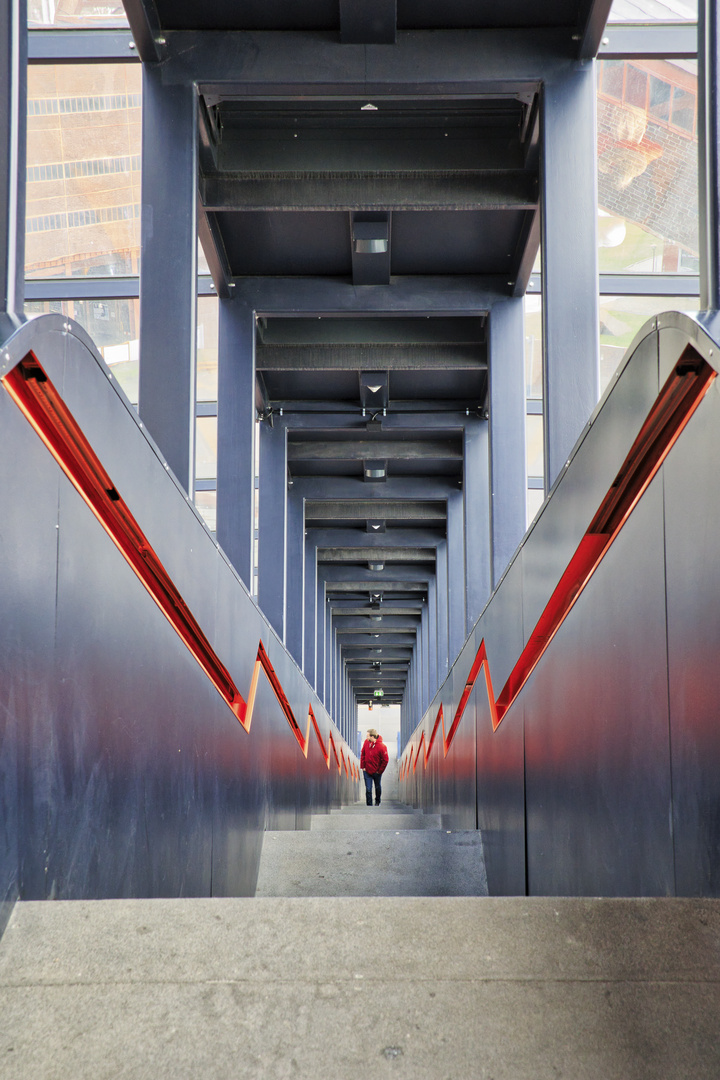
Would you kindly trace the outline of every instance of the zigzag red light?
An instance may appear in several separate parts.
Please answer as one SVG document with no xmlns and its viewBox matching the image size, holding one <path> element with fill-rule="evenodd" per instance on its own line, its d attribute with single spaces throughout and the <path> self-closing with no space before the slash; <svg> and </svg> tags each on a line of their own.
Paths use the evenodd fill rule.
<svg viewBox="0 0 720 1080">
<path fill-rule="evenodd" d="M 3 385 L 93 513 L 245 730 L 250 730 L 260 670 L 264 672 L 304 755 L 308 757 L 310 726 L 314 728 L 326 766 L 330 768 L 330 751 L 325 747 L 312 707 L 309 703 L 306 733 L 302 732 L 261 640 L 246 702 L 186 604 L 157 555 L 52 382 L 32 352 L 2 378 Z M 328 738 L 339 770 L 358 780 L 359 768 L 343 751 L 339 754 L 331 731 Z"/>
<path fill-rule="evenodd" d="M 498 698 L 494 696 L 484 638 L 480 643 L 449 730 L 446 735 L 442 703 L 438 709 L 429 742 L 422 731 L 415 747 L 409 746 L 400 764 L 399 777 L 403 779 L 412 771 L 416 771 L 422 749 L 426 768 L 439 726 L 442 731 L 443 755 L 447 755 L 480 671 L 484 669 L 492 726 L 495 731 L 525 685 L 556 634 L 702 400 L 718 373 L 688 344 L 662 388 L 626 458 L 548 602 Z"/>
</svg>

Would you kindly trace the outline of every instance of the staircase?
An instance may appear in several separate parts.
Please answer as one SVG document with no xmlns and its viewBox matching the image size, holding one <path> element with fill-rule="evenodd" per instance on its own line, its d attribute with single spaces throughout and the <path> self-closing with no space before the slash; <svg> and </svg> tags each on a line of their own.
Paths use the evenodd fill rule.
<svg viewBox="0 0 720 1080">
<path fill-rule="evenodd" d="M 720 1073 L 720 901 L 488 897 L 479 833 L 447 833 L 434 818 L 398 804 L 389 783 L 380 808 L 356 805 L 315 818 L 308 833 L 266 833 L 258 889 L 254 899 L 172 899 L 17 903 L 0 944 L 0 1076 L 6 1080 L 353 1080 L 360 1076 L 408 1080 L 716 1080 Z"/>
<path fill-rule="evenodd" d="M 481 835 L 478 831 L 449 831 L 441 829 L 440 815 L 426 815 L 399 802 L 394 775 L 388 770 L 380 806 L 367 806 L 364 800 L 313 818 L 310 831 L 269 831 L 265 833 L 256 893 L 257 897 L 313 897 L 488 896 Z"/>
</svg>

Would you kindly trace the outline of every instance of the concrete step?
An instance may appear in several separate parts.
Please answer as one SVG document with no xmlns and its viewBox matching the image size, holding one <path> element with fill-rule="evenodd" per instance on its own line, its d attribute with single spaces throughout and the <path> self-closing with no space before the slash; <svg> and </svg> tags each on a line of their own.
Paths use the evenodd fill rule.
<svg viewBox="0 0 720 1080">
<path fill-rule="evenodd" d="M 451 833 L 422 829 L 349 829 L 339 829 L 265 833 L 256 892 L 257 897 L 464 896 L 486 896 L 487 888 L 481 835 L 477 830 Z"/>
<path fill-rule="evenodd" d="M 441 823 L 440 814 L 426 814 L 399 802 L 389 801 L 378 806 L 368 807 L 364 801 L 332 810 L 327 814 L 314 814 L 311 821 L 311 831 L 323 831 L 341 829 L 376 830 L 427 829 L 440 829 Z"/>
<path fill-rule="evenodd" d="M 719 901 L 465 898 L 371 899 L 172 900 L 18 903 L 0 945 L 0 1074 L 4 1080 L 263 1080 L 356 1080 L 359 1075 L 406 1080 L 715 1080 L 720 1076 L 720 905 Z"/>
</svg>

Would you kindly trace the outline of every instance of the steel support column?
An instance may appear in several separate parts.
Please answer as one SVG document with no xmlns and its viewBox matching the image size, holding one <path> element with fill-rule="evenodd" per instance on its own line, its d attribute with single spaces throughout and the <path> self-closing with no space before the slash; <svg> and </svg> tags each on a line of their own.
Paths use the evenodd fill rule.
<svg viewBox="0 0 720 1080">
<path fill-rule="evenodd" d="M 316 692 L 322 701 L 326 703 L 325 686 L 325 655 L 327 606 L 324 581 L 317 572 L 317 567 L 315 574 L 316 592 L 316 617 L 315 630 L 316 638 L 315 680 Z"/>
<path fill-rule="evenodd" d="M 598 315 L 596 127 L 596 85 L 595 62 L 578 62 L 544 84 L 542 99 L 542 257 L 545 442 L 545 482 L 547 491 L 553 486 L 597 401 L 599 384 L 599 338 Z"/>
<path fill-rule="evenodd" d="M 437 677 L 439 686 L 448 673 L 449 667 L 448 610 L 448 545 L 445 540 L 437 548 L 436 575 L 437 632 L 438 652 Z"/>
<path fill-rule="evenodd" d="M 526 408 L 523 301 L 519 298 L 495 304 L 490 317 L 490 361 L 489 365 L 492 516 L 492 588 L 496 585 L 524 534 L 526 522 L 526 465 L 525 442 Z M 483 604 L 490 594 L 488 589 Z"/>
<path fill-rule="evenodd" d="M 304 546 L 304 599 L 302 616 L 303 624 L 303 671 L 306 677 L 313 687 L 317 689 L 317 670 L 316 665 L 317 643 L 317 627 L 319 614 L 318 599 L 317 560 L 315 548 L 309 545 L 307 537 L 303 536 Z"/>
<path fill-rule="evenodd" d="M 720 69 L 720 16 L 716 0 L 698 0 L 698 92 L 699 190 L 700 215 L 699 228 L 700 250 L 700 308 L 717 310 L 720 306 L 720 116 L 720 92 L 718 84 Z"/>
<path fill-rule="evenodd" d="M 300 666 L 304 669 L 305 546 L 304 537 L 304 522 L 303 501 L 289 489 L 287 500 L 286 612 L 285 635 L 286 646 Z"/>
<path fill-rule="evenodd" d="M 254 497 L 255 381 L 255 319 L 253 310 L 232 300 L 219 300 L 218 409 L 217 520 L 217 539 L 235 567 L 248 590 L 252 592 L 253 576 Z"/>
<path fill-rule="evenodd" d="M 434 696 L 439 686 L 438 673 L 438 618 L 437 595 L 437 579 L 433 578 L 428 585 L 428 615 L 429 637 L 429 693 L 430 701 Z"/>
<path fill-rule="evenodd" d="M 4 341 L 23 322 L 24 286 L 26 139 L 27 91 L 27 13 L 25 0 L 13 0 L 4 6 L 0 22 L 0 73 L 2 101 L 0 113 L 0 242 L 2 253 L 0 260 L 0 341 Z"/>
<path fill-rule="evenodd" d="M 156 65 L 145 65 L 143 74 L 142 177 L 142 246 L 140 280 L 140 341 L 139 414 L 183 487 L 192 495 L 194 479 L 197 257 L 197 99 L 193 84 L 169 87 L 162 82 L 162 69 Z"/>
<path fill-rule="evenodd" d="M 262 422 L 259 434 L 259 488 L 258 605 L 284 643 L 285 639 L 287 557 L 287 432 L 285 424 L 277 423 L 273 426 Z"/>
<path fill-rule="evenodd" d="M 447 535 L 448 613 L 449 651 L 449 660 L 452 665 L 460 650 L 466 635 L 465 553 L 465 526 L 463 493 L 459 490 L 449 496 L 447 502 Z"/>
<path fill-rule="evenodd" d="M 488 423 L 483 420 L 467 419 L 464 429 L 463 492 L 465 533 L 466 635 L 471 630 L 490 594 L 492 582 L 491 548 L 491 516 Z"/>
</svg>

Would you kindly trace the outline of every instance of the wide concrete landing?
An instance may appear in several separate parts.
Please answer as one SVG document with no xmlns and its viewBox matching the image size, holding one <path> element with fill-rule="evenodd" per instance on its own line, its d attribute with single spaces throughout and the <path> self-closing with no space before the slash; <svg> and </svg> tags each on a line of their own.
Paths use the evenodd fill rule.
<svg viewBox="0 0 720 1080">
<path fill-rule="evenodd" d="M 716 1080 L 720 1073 L 720 901 L 443 899 L 310 899 L 53 902 L 18 904 L 0 945 L 0 1074 L 4 1080 L 354 1080 L 361 1076 L 409 1080 Z"/>
</svg>

